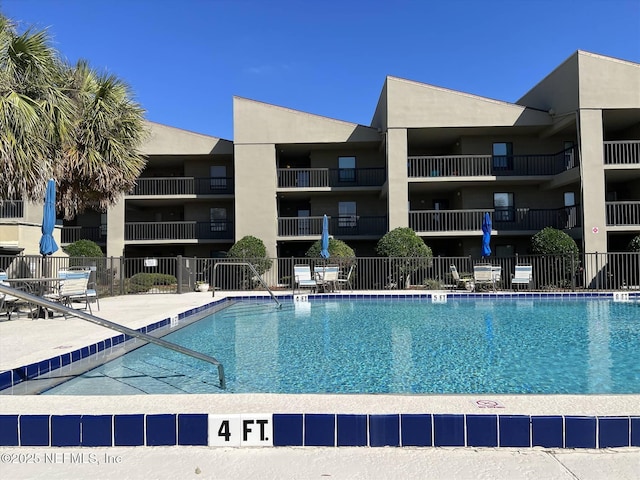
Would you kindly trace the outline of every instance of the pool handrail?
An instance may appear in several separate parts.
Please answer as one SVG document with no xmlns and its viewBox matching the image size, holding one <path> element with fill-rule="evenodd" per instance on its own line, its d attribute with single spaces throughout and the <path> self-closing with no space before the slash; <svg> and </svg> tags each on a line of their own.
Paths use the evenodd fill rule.
<svg viewBox="0 0 640 480">
<path fill-rule="evenodd" d="M 222 262 L 220 263 L 216 263 L 213 268 L 212 296 L 215 296 L 215 272 L 217 268 L 222 265 L 224 266 L 228 265 L 241 266 L 248 266 L 254 275 L 254 278 L 257 278 L 261 284 L 268 292 L 273 300 L 275 301 L 279 308 L 281 308 L 281 304 L 271 290 L 264 281 L 262 277 L 251 263 L 247 262 Z"/>
<path fill-rule="evenodd" d="M 226 389 L 226 383 L 223 365 L 216 359 L 207 355 L 173 343 L 163 339 L 155 337 L 127 327 L 93 315 L 80 310 L 63 305 L 57 302 L 50 301 L 42 297 L 6 286 L 0 284 L 0 293 L 9 294 L 44 308 L 59 312 L 66 316 L 71 315 L 87 321 L 135 338 L 157 345 L 212 364 L 217 367 L 219 382 L 219 388 Z"/>
</svg>

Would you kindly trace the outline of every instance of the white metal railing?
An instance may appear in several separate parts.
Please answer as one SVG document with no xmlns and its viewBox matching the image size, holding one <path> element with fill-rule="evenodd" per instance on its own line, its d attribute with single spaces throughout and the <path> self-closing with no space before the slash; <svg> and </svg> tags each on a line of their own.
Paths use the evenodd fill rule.
<svg viewBox="0 0 640 480">
<path fill-rule="evenodd" d="M 222 390 L 226 388 L 224 369 L 223 365 L 217 360 L 210 356 L 173 343 L 161 338 L 157 338 L 147 334 L 76 309 L 48 300 L 43 297 L 12 288 L 0 285 L 0 293 L 12 295 L 42 308 L 60 312 L 66 316 L 67 314 L 118 332 L 180 353 L 204 361 L 213 365 L 217 368 L 218 372 L 219 386 Z"/>
<path fill-rule="evenodd" d="M 640 141 L 604 141 L 604 163 L 608 165 L 640 165 Z"/>
<path fill-rule="evenodd" d="M 622 226 L 627 225 L 640 226 L 640 201 L 620 201 L 616 202 L 606 202 L 607 225 L 612 226 Z"/>
</svg>

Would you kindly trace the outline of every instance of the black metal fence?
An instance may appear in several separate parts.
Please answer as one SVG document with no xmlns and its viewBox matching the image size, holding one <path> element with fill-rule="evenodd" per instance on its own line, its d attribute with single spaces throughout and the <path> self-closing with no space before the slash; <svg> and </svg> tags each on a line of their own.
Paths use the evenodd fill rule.
<svg viewBox="0 0 640 480">
<path fill-rule="evenodd" d="M 497 281 L 497 289 L 512 290 L 511 279 L 517 265 L 532 265 L 531 291 L 640 290 L 640 253 L 593 253 L 586 254 L 558 256 L 522 255 L 486 259 L 467 257 L 436 257 L 429 259 L 366 257 L 333 259 L 287 258 L 259 259 L 244 259 L 254 266 L 264 282 L 271 290 L 293 290 L 293 265 L 304 264 L 313 267 L 326 264 L 339 265 L 345 274 L 353 264 L 354 269 L 350 282 L 354 290 L 427 289 L 452 289 L 456 286 L 451 276 L 450 266 L 454 265 L 461 276 L 473 276 L 473 265 L 487 263 L 500 268 L 500 277 Z M 146 258 L 96 257 L 47 257 L 22 255 L 18 256 L 0 256 L 0 269 L 5 270 L 10 278 L 56 277 L 58 271 L 74 266 L 91 267 L 93 281 L 100 296 L 107 296 L 131 294 L 180 293 L 194 291 L 199 283 L 207 283 L 218 290 L 229 291 L 263 290 L 262 283 L 252 270 L 243 266 L 223 264 L 239 260 L 183 257 Z"/>
</svg>

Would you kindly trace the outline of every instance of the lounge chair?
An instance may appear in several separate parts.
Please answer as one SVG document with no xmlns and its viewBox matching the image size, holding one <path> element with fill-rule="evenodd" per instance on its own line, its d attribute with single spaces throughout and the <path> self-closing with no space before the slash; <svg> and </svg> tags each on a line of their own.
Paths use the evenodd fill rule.
<svg viewBox="0 0 640 480">
<path fill-rule="evenodd" d="M 52 301 L 58 302 L 72 309 L 72 301 L 81 301 L 85 303 L 85 310 L 87 307 L 92 314 L 91 306 L 87 295 L 89 275 L 90 271 L 86 270 L 82 271 L 59 271 L 58 276 L 63 279 L 60 283 L 58 291 L 50 294 L 46 294 L 44 297 Z"/>
<path fill-rule="evenodd" d="M 474 282 L 477 289 L 486 286 L 490 287 L 494 291 L 496 290 L 495 277 L 492 269 L 492 265 L 488 264 L 480 264 L 474 266 Z"/>
<path fill-rule="evenodd" d="M 474 291 L 474 283 L 473 278 L 465 277 L 464 278 L 460 276 L 455 265 L 451 264 L 450 269 L 451 275 L 454 282 L 454 288 L 462 288 L 468 291 Z"/>
<path fill-rule="evenodd" d="M 86 295 L 82 296 L 81 300 L 84 299 L 87 301 L 87 307 L 89 302 L 95 302 L 99 311 L 100 309 L 99 302 L 99 298 L 96 285 L 95 278 L 96 270 L 95 272 L 95 267 L 69 267 L 69 271 L 85 271 L 89 272 L 89 280 L 87 286 Z"/>
<path fill-rule="evenodd" d="M 343 272 L 339 274 L 338 278 L 335 283 L 336 285 L 336 289 L 339 290 L 341 285 L 345 285 L 348 286 L 353 292 L 353 287 L 351 282 L 351 278 L 353 273 L 356 266 L 354 262 L 350 267 L 347 274 L 345 276 Z"/>
<path fill-rule="evenodd" d="M 530 289 L 532 285 L 532 265 L 515 265 L 515 272 L 512 277 L 511 282 L 512 288 L 516 289 L 520 285 L 527 285 L 527 288 Z"/>
<path fill-rule="evenodd" d="M 317 284 L 316 280 L 312 277 L 310 265 L 294 265 L 294 291 L 296 286 L 300 290 L 303 288 L 307 288 L 312 290 L 314 293 L 317 288 Z"/>
<path fill-rule="evenodd" d="M 315 278 L 318 288 L 320 288 L 324 291 L 331 291 L 335 290 L 335 284 L 338 279 L 339 273 L 339 267 L 335 265 L 327 265 L 327 266 L 314 267 Z"/>
</svg>

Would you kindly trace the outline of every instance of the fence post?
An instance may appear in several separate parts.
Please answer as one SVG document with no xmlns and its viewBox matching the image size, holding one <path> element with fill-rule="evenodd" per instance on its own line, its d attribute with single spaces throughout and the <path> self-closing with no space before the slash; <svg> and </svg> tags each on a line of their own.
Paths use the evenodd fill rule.
<svg viewBox="0 0 640 480">
<path fill-rule="evenodd" d="M 182 256 L 178 255 L 176 259 L 177 264 L 176 268 L 177 278 L 177 294 L 182 294 L 182 269 L 183 271 Z"/>
<path fill-rule="evenodd" d="M 117 258 L 119 258 L 119 262 L 120 288 L 120 295 L 124 295 L 125 293 L 125 271 L 124 273 L 125 262 L 122 256 Z"/>
<path fill-rule="evenodd" d="M 576 289 L 576 273 L 575 262 L 575 258 L 573 254 L 571 254 L 571 279 L 572 291 L 576 292 L 575 291 Z"/>
</svg>

